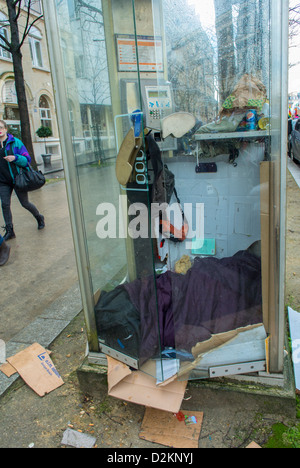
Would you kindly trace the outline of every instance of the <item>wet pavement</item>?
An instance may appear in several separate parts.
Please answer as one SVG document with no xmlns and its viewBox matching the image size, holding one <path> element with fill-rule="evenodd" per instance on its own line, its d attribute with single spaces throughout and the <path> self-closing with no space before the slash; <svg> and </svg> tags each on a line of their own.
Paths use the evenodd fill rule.
<svg viewBox="0 0 300 468">
<path fill-rule="evenodd" d="M 41 190 L 29 194 L 30 201 L 36 205 L 45 218 L 46 226 L 44 230 L 38 231 L 36 221 L 31 214 L 22 208 L 14 194 L 12 198 L 12 209 L 16 238 L 9 241 L 11 252 L 9 262 L 0 270 L 2 289 L 0 300 L 0 338 L 6 345 L 7 358 L 36 341 L 45 347 L 49 346 L 53 341 L 69 323 L 82 309 L 68 207 L 65 182 L 55 177 L 61 177 L 61 172 L 57 172 Z M 8 379 L 0 372 L 0 396 L 12 384 L 16 377 Z"/>
</svg>

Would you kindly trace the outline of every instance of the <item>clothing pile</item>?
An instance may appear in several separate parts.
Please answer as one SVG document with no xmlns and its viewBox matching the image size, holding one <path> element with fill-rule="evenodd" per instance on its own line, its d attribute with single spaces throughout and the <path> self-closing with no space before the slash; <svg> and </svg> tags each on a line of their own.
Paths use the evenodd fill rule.
<svg viewBox="0 0 300 468">
<path fill-rule="evenodd" d="M 95 308 L 95 314 L 99 339 L 107 345 L 128 355 L 139 358 L 141 363 L 158 356 L 161 350 L 172 348 L 189 353 L 196 344 L 209 339 L 212 335 L 251 325 L 262 323 L 261 259 L 248 251 L 239 251 L 234 256 L 220 259 L 196 257 L 192 266 L 185 275 L 168 271 L 156 278 L 152 277 L 143 278 L 119 286 L 112 291 L 102 293 Z"/>
</svg>

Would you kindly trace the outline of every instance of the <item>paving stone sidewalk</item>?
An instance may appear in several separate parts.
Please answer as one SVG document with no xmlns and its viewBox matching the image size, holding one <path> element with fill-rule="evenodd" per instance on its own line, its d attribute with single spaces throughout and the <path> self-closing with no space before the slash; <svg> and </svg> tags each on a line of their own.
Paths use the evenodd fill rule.
<svg viewBox="0 0 300 468">
<path fill-rule="evenodd" d="M 82 308 L 70 223 L 64 179 L 57 181 L 52 180 L 40 190 L 30 194 L 30 199 L 46 217 L 46 229 L 38 232 L 36 222 L 28 212 L 21 207 L 17 199 L 13 195 L 12 204 L 16 239 L 9 241 L 11 246 L 11 253 L 9 261 L 1 270 L 0 320 L 2 325 L 0 329 L 0 339 L 5 351 L 5 356 L 9 357 L 36 342 L 47 348 L 77 315 L 81 312 Z M 18 374 L 8 378 L 0 371 L 0 397 L 17 380 Z"/>
</svg>

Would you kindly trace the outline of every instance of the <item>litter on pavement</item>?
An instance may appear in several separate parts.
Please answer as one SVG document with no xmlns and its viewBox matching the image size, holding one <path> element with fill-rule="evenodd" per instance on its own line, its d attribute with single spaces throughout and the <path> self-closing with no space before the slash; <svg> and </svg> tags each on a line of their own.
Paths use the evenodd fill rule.
<svg viewBox="0 0 300 468">
<path fill-rule="evenodd" d="M 150 407 L 146 408 L 144 417 L 139 435 L 140 438 L 146 440 L 166 446 L 177 448 L 198 448 L 199 438 L 201 430 L 203 418 L 203 413 L 201 412 L 181 411 L 184 415 L 183 421 L 178 419 L 176 415 L 169 412 L 154 409 Z"/>
<path fill-rule="evenodd" d="M 42 346 L 37 343 L 35 343 L 11 357 L 7 358 L 7 363 L 3 364 L 0 369 L 5 375 L 10 376 L 17 372 L 27 385 L 40 396 L 42 397 L 64 384 L 62 379 L 51 360 L 48 352 Z"/>
<path fill-rule="evenodd" d="M 62 442 L 61 440 L 61 445 L 65 445 L 70 446 L 77 448 L 93 448 L 96 442 L 96 438 L 87 434 L 80 432 L 74 430 L 70 428 L 67 428 L 63 435 Z"/>
</svg>

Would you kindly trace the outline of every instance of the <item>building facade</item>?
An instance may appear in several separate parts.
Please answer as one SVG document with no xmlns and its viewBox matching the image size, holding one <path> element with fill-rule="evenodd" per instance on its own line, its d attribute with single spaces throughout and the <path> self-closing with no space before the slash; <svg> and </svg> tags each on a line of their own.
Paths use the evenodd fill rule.
<svg viewBox="0 0 300 468">
<path fill-rule="evenodd" d="M 50 153 L 56 158 L 60 158 L 60 146 L 53 91 L 46 36 L 43 17 L 32 26 L 26 38 L 21 50 L 23 58 L 23 67 L 27 101 L 28 105 L 33 145 L 36 160 L 38 164 L 42 162 L 41 154 Z M 6 121 L 10 128 L 17 136 L 21 126 L 20 117 L 15 85 L 15 78 L 12 57 L 10 53 L 2 47 L 5 42 L 1 38 L 0 43 L 0 118 Z M 10 41 L 10 29 L 8 21 L 8 12 L 5 0 L 0 0 L 0 34 Z M 42 15 L 42 0 L 35 0 L 32 4 L 30 11 L 29 25 Z M 18 22 L 20 38 L 25 28 L 28 15 L 27 8 L 28 1 L 24 0 Z M 51 128 L 52 136 L 45 141 L 37 136 L 36 132 L 40 126 L 46 126 Z"/>
</svg>

